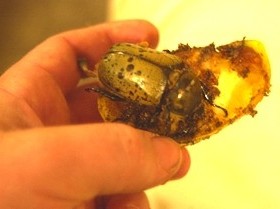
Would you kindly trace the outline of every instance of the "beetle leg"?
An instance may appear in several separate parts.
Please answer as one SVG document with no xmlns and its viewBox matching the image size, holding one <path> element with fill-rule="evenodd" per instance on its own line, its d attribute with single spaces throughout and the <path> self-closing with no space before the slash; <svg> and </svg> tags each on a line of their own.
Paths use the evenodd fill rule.
<svg viewBox="0 0 280 209">
<path fill-rule="evenodd" d="M 110 99 L 115 101 L 119 100 L 123 100 L 121 98 L 101 88 L 95 87 L 92 87 L 84 89 L 88 92 L 94 92 L 102 95 L 109 98 Z"/>
<path fill-rule="evenodd" d="M 213 102 L 212 98 L 209 97 L 207 90 L 205 85 L 201 82 L 201 87 L 203 95 L 203 96 L 207 102 L 211 105 L 220 109 L 224 112 L 225 117 L 229 116 L 228 115 L 228 111 L 224 108 L 218 105 Z"/>
<path fill-rule="evenodd" d="M 78 61 L 78 65 L 81 71 L 88 77 L 98 78 L 97 77 L 96 72 L 94 71 L 89 69 L 87 60 L 85 59 L 79 59 Z"/>
<path fill-rule="evenodd" d="M 161 106 L 156 107 L 156 109 L 151 119 L 151 123 L 155 124 L 156 125 L 155 128 L 160 135 L 163 135 L 168 136 L 170 133 L 171 122 L 170 121 L 170 115 L 168 110 L 166 106 L 165 105 L 161 105 Z"/>
</svg>

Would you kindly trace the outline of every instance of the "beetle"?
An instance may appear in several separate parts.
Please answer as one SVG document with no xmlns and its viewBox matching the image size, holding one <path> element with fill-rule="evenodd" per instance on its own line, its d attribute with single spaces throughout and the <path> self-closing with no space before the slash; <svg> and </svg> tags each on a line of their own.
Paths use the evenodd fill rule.
<svg viewBox="0 0 280 209">
<path fill-rule="evenodd" d="M 112 47 L 96 66 L 98 78 L 103 87 L 96 87 L 86 89 L 99 93 L 111 99 L 113 101 L 123 101 L 126 107 L 121 117 L 116 119 L 116 121 L 126 122 L 142 129 L 152 131 L 158 134 L 178 138 L 182 137 L 192 131 L 187 124 L 198 122 L 200 117 L 203 117 L 203 107 L 206 101 L 212 105 L 222 109 L 227 114 L 225 109 L 213 103 L 212 99 L 207 95 L 207 89 L 191 69 L 184 64 L 181 58 L 166 51 L 160 52 L 142 45 L 138 45 L 129 43 L 119 43 L 112 46 Z"/>
</svg>

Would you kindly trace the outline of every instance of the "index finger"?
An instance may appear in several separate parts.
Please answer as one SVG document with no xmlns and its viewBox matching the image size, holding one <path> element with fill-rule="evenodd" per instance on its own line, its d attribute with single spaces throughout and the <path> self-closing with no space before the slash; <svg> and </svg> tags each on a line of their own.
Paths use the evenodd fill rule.
<svg viewBox="0 0 280 209">
<path fill-rule="evenodd" d="M 59 85 L 63 92 L 66 93 L 74 87 L 75 87 L 80 77 L 77 62 L 78 58 L 86 58 L 92 67 L 108 49 L 112 44 L 120 42 L 135 42 L 148 41 L 151 46 L 156 46 L 158 39 L 158 33 L 155 27 L 146 21 L 138 20 L 131 20 L 129 21 L 125 21 L 106 23 L 82 29 L 65 32 L 52 37 L 47 40 L 30 52 L 22 61 L 30 63 L 34 74 L 36 70 L 41 69 L 45 70 L 51 74 L 51 75 Z"/>
<path fill-rule="evenodd" d="M 80 78 L 80 73 L 77 61 L 80 58 L 86 58 L 91 66 L 95 64 L 112 44 L 119 42 L 135 42 L 148 41 L 152 47 L 157 44 L 158 36 L 156 28 L 148 22 L 139 20 L 106 23 L 90 27 L 83 29 L 75 30 L 59 34 L 48 39 L 34 49 L 8 70 L 0 77 L 0 89 L 27 104 L 39 117 L 46 124 L 53 124 L 64 123 L 69 120 L 68 108 L 64 97 L 75 88 Z"/>
</svg>

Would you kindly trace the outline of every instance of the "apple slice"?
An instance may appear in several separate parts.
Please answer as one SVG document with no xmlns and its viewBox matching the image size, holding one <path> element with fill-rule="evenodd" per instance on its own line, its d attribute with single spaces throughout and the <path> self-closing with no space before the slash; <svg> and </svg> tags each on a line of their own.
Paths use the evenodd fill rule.
<svg viewBox="0 0 280 209">
<path fill-rule="evenodd" d="M 200 108 L 197 108 L 192 116 L 187 118 L 183 118 L 171 112 L 167 124 L 162 121 L 152 125 L 149 125 L 155 116 L 144 117 L 151 112 L 143 106 L 136 106 L 132 103 L 124 100 L 113 100 L 107 96 L 101 95 L 98 100 L 98 106 L 100 114 L 105 121 L 118 122 L 123 122 L 138 128 L 153 132 L 157 134 L 169 136 L 181 144 L 193 144 L 198 142 L 203 139 L 208 138 L 244 115 L 248 114 L 253 116 L 256 114 L 255 107 L 269 92 L 270 86 L 270 67 L 267 55 L 263 46 L 259 41 L 251 40 L 241 40 L 223 46 L 215 47 L 213 43 L 205 47 L 191 47 L 187 45 L 180 44 L 177 50 L 168 52 L 181 58 L 186 68 L 192 70 L 195 75 L 200 81 L 202 86 L 204 99 Z M 171 126 L 171 131 L 167 134 L 161 131 L 163 126 Z M 137 115 L 137 119 L 130 119 Z M 174 133 L 179 131 L 179 134 Z"/>
</svg>

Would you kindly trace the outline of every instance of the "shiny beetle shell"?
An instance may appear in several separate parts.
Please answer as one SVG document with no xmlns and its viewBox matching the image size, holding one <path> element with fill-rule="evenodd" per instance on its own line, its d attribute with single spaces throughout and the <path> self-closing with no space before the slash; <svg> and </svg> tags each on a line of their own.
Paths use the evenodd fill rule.
<svg viewBox="0 0 280 209">
<path fill-rule="evenodd" d="M 120 97 L 128 99 L 132 101 L 138 102 L 145 105 L 155 105 L 159 104 L 167 82 L 166 76 L 159 66 L 157 66 L 142 59 L 140 59 L 130 54 L 119 52 L 114 52 L 106 55 L 100 63 L 98 67 L 98 72 L 99 78 L 103 85 L 110 91 Z"/>
<path fill-rule="evenodd" d="M 270 65 L 263 46 L 259 41 L 242 40 L 215 48 L 214 44 L 204 47 L 191 47 L 187 45 L 180 45 L 176 51 L 159 52 L 141 45 L 123 43 L 114 45 L 97 65 L 96 68 L 101 85 L 90 90 L 101 93 L 98 102 L 98 108 L 102 118 L 106 121 L 126 123 L 135 127 L 170 137 L 182 144 L 193 144 L 216 133 L 245 114 L 256 115 L 255 107 L 270 90 Z"/>
<path fill-rule="evenodd" d="M 174 112 L 183 115 L 191 113 L 194 108 L 199 105 L 201 98 L 201 89 L 199 81 L 192 73 L 192 72 L 184 67 L 183 62 L 179 57 L 163 52 L 159 52 L 153 49 L 143 47 L 138 45 L 126 43 L 122 43 L 113 46 L 98 65 L 98 77 L 102 84 L 113 94 L 121 98 L 141 105 L 156 106 L 160 109 L 162 104 L 166 105 L 168 111 Z"/>
</svg>

